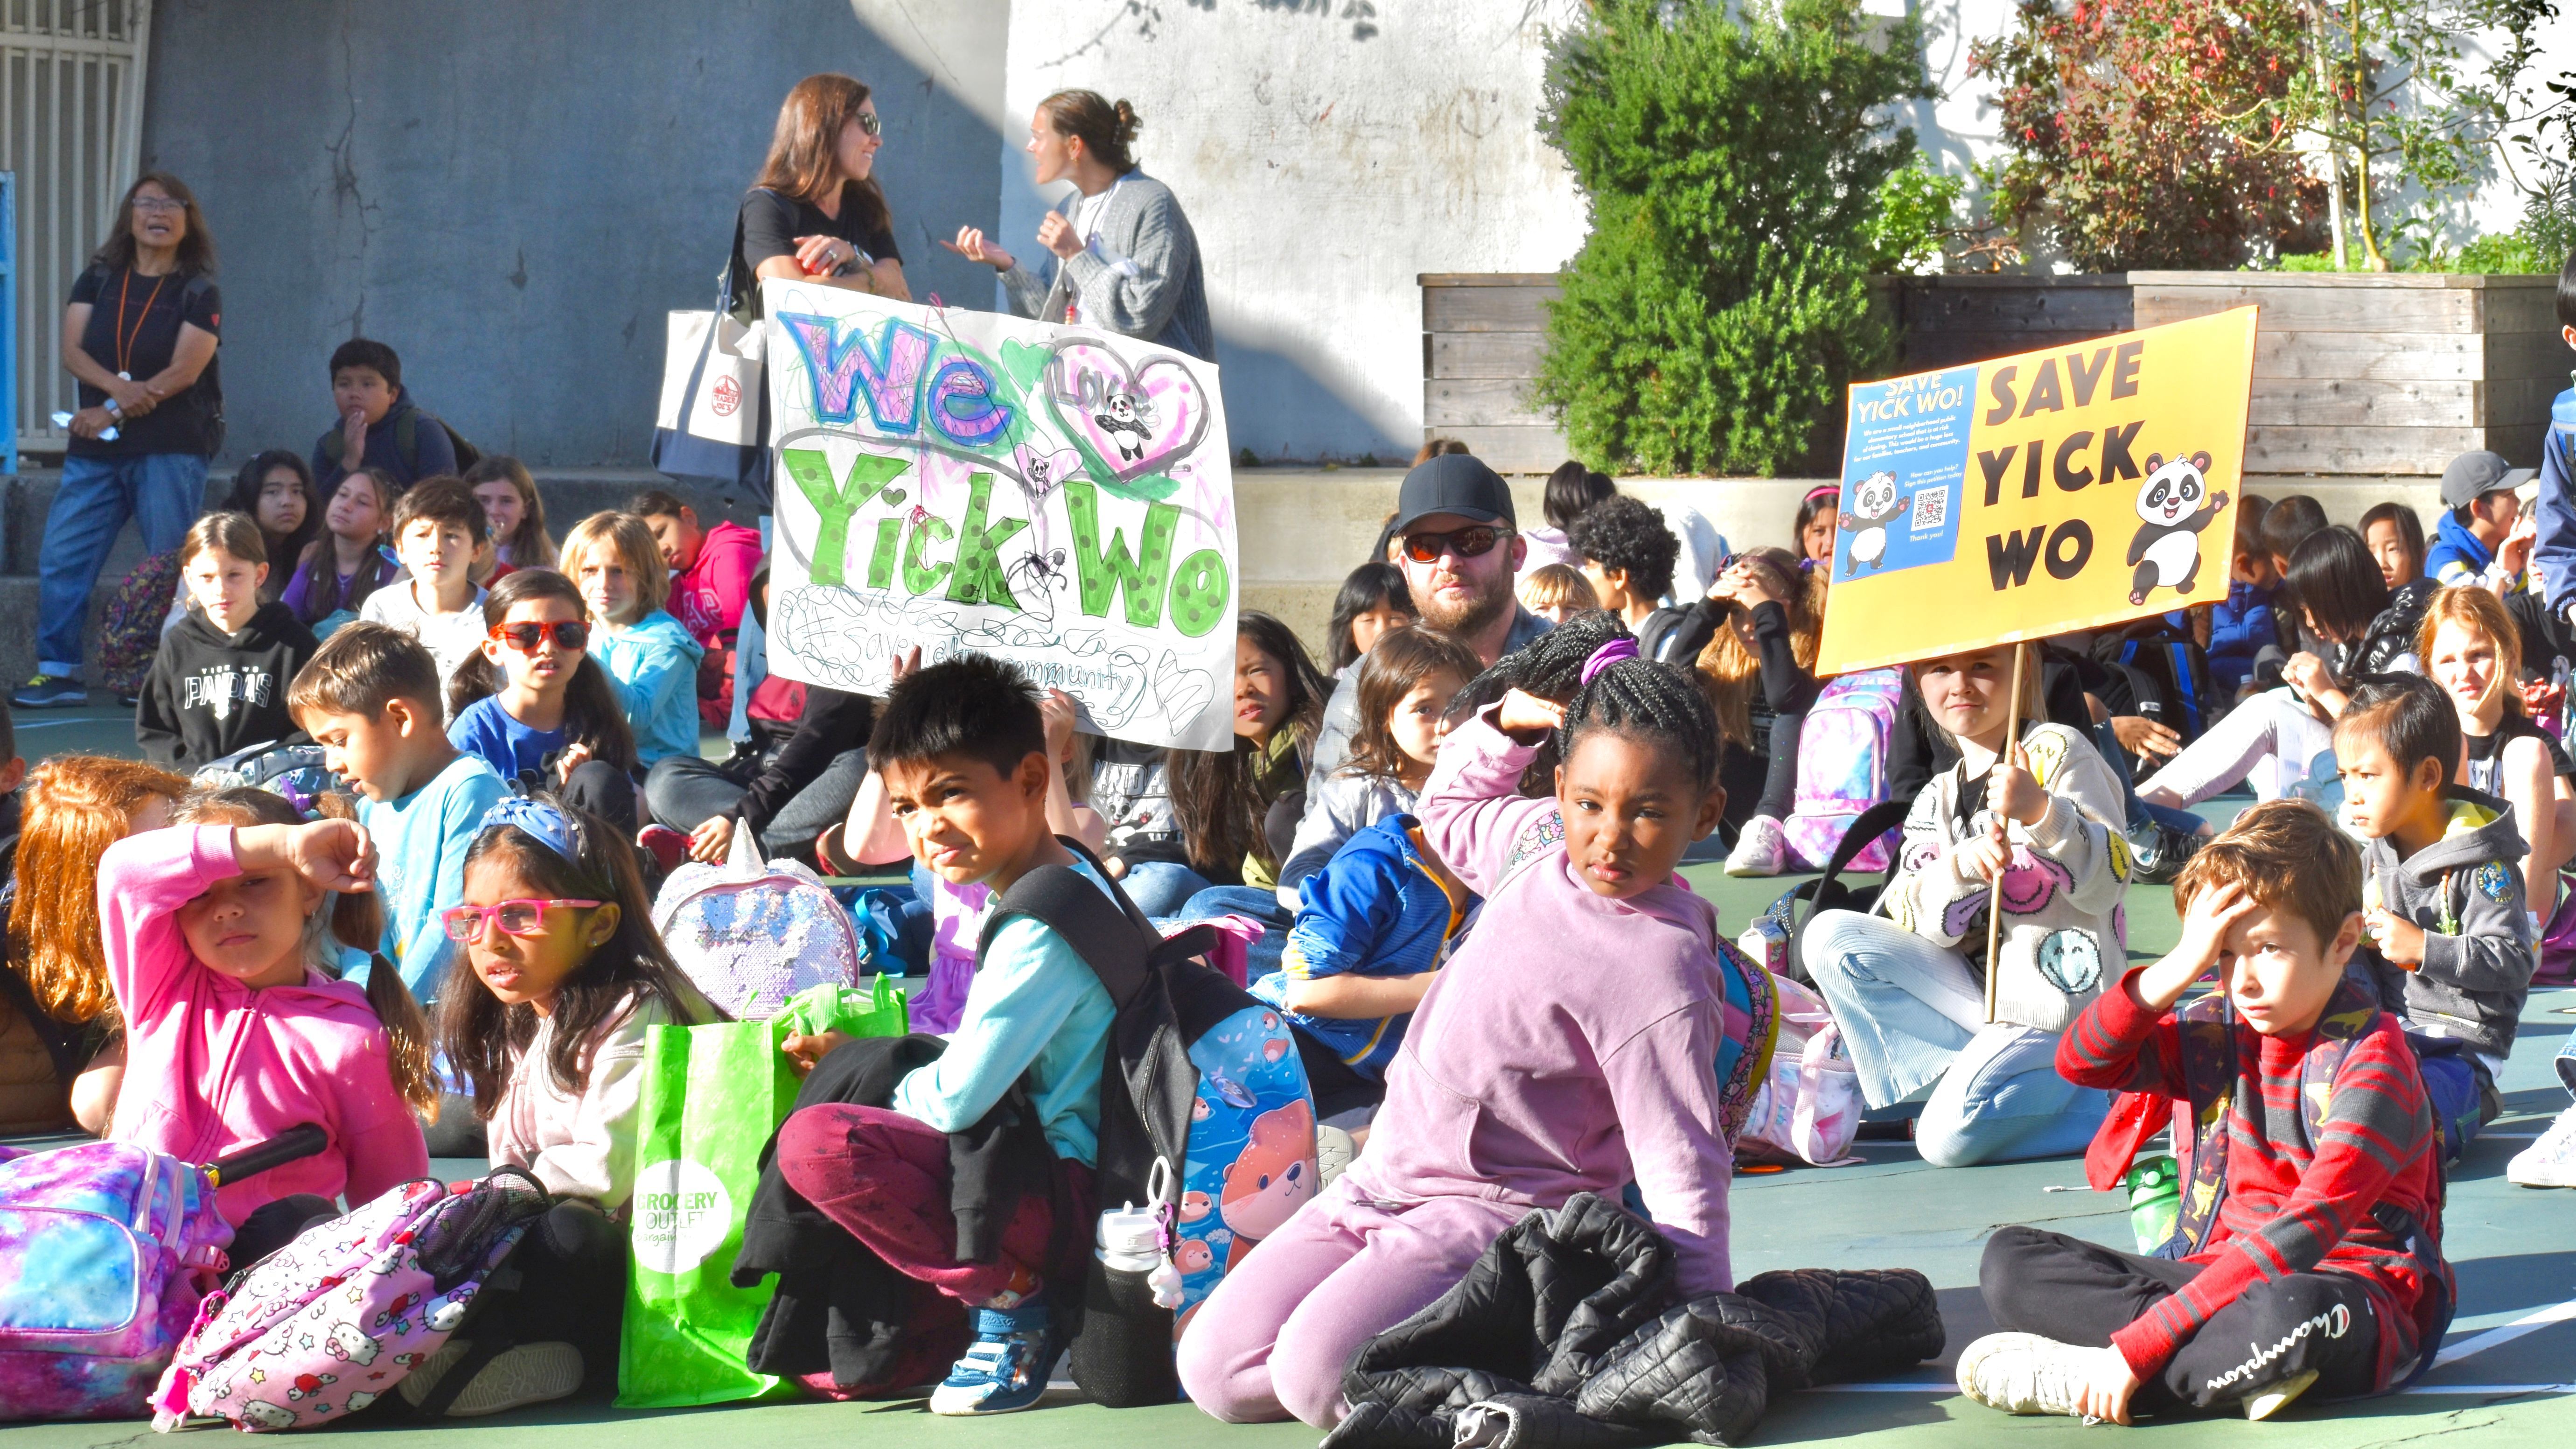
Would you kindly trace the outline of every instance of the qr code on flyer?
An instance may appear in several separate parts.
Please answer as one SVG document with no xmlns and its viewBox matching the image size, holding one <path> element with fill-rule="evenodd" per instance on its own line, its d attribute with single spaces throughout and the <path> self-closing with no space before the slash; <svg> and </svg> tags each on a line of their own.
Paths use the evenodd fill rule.
<svg viewBox="0 0 2576 1449">
<path fill-rule="evenodd" d="M 1909 530 L 1916 533 L 1946 529 L 1949 488 L 1944 486 L 1918 490 L 1915 495 Z"/>
</svg>

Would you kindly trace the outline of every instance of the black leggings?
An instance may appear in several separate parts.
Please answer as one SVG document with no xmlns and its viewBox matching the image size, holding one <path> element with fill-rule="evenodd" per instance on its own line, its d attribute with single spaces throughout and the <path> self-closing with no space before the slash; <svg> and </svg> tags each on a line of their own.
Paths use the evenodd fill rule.
<svg viewBox="0 0 2576 1449">
<path fill-rule="evenodd" d="M 2365 1286 L 2359 1278 L 2332 1272 L 2305 1272 L 2254 1285 L 2214 1314 L 2133 1397 L 2136 1411 L 2149 1414 L 2196 1413 L 2233 1408 L 2243 1400 L 2309 1370 L 2320 1375 L 2312 1391 L 2320 1399 L 2359 1396 L 2373 1391 L 2379 1336 Z M 2007 1226 L 1990 1236 L 1980 1268 L 1980 1289 L 2000 1329 L 2033 1333 L 2081 1347 L 2108 1347 L 2111 1336 L 2200 1274 L 2202 1265 L 2125 1253 L 2065 1235 L 2025 1226 Z"/>
<path fill-rule="evenodd" d="M 1804 722 L 1803 711 L 1775 716 L 1769 732 L 1767 753 L 1757 753 L 1730 743 L 1721 756 L 1720 782 L 1729 792 L 1723 821 L 1731 832 L 1758 815 L 1784 822 L 1793 809 L 1799 744 Z"/>
</svg>

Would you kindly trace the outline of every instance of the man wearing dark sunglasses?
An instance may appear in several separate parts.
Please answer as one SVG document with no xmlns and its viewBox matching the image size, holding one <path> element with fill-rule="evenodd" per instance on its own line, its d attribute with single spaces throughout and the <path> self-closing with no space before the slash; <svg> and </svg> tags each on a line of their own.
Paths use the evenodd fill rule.
<svg viewBox="0 0 2576 1449">
<path fill-rule="evenodd" d="M 1445 454 L 1424 461 L 1407 474 L 1400 490 L 1393 535 L 1399 542 L 1395 563 L 1405 578 L 1422 627 L 1450 635 L 1466 644 L 1487 666 L 1546 632 L 1549 623 L 1517 604 L 1514 585 L 1528 547 L 1517 531 L 1513 500 L 1507 485 L 1488 465 L 1468 454 Z M 1357 669 L 1345 670 L 1326 709 L 1309 778 L 1322 778 L 1343 763 L 1357 719 Z"/>
</svg>

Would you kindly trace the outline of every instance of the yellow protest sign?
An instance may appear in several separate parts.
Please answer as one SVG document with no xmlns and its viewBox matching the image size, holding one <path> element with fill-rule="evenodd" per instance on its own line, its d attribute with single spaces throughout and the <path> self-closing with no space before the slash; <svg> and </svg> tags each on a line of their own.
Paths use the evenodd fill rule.
<svg viewBox="0 0 2576 1449">
<path fill-rule="evenodd" d="M 2243 464 L 2256 316 L 2249 308 L 1950 369 L 1851 387 L 1842 497 L 1817 673 L 1830 675 L 2123 622 L 2225 597 Z"/>
</svg>

